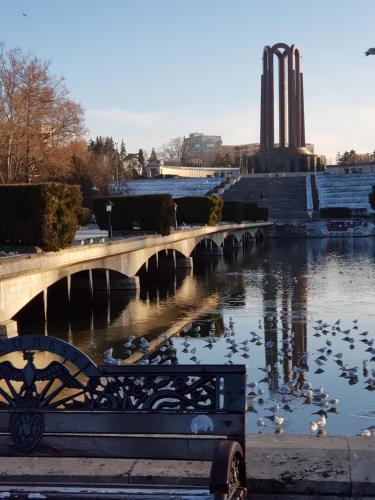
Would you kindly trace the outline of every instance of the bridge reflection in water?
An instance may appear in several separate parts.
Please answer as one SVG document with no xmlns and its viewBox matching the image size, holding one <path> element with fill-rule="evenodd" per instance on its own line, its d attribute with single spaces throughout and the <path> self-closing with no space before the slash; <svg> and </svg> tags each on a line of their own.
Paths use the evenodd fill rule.
<svg viewBox="0 0 375 500">
<path fill-rule="evenodd" d="M 293 375 L 292 367 L 299 364 L 301 355 L 306 349 L 306 279 L 301 274 L 307 255 L 299 251 L 292 258 L 291 277 L 272 272 L 277 266 L 277 256 L 270 258 L 263 244 L 237 247 L 234 241 L 229 240 L 222 255 L 201 252 L 194 256 L 194 272 L 190 269 L 175 269 L 170 266 L 164 266 L 160 257 L 157 262 L 151 259 L 147 267 L 140 270 L 140 289 L 131 291 L 106 290 L 104 271 L 98 270 L 93 271 L 94 285 L 92 295 L 89 289 L 87 272 L 78 273 L 72 277 L 70 298 L 67 292 L 66 280 L 62 280 L 48 288 L 48 301 L 47 322 L 44 321 L 44 306 L 42 293 L 16 315 L 20 334 L 43 333 L 56 336 L 77 346 L 99 363 L 105 350 L 113 346 L 115 358 L 125 359 L 123 345 L 125 339 L 130 336 L 145 336 L 149 339 L 155 339 L 176 324 L 180 329 L 203 316 L 201 335 L 208 335 L 208 326 L 213 320 L 217 323 L 216 334 L 223 333 L 222 304 L 226 307 L 244 308 L 246 304 L 247 285 L 245 277 L 241 271 L 243 267 L 257 274 L 262 267 L 262 291 L 265 350 L 265 361 L 267 365 L 276 366 L 279 346 L 277 318 L 277 305 L 281 294 L 284 313 L 282 337 L 286 338 L 291 329 L 296 332 L 297 341 L 293 343 L 292 357 L 285 349 L 284 372 L 286 381 Z M 270 387 L 275 391 L 278 387 L 278 377 L 271 372 Z"/>
</svg>

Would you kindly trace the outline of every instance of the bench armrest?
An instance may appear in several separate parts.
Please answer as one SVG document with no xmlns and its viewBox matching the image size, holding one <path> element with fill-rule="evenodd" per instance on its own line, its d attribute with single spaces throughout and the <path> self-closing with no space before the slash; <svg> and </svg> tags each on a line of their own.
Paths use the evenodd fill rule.
<svg viewBox="0 0 375 500">
<path fill-rule="evenodd" d="M 239 442 L 235 441 L 223 440 L 216 447 L 212 464 L 210 478 L 210 493 L 215 494 L 215 498 L 227 499 L 234 498 L 246 498 L 246 466 L 242 447 Z"/>
</svg>

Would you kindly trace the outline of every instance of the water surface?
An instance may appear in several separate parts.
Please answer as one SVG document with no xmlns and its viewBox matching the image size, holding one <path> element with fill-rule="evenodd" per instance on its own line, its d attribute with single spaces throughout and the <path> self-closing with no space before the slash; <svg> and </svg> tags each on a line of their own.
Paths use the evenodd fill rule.
<svg viewBox="0 0 375 500">
<path fill-rule="evenodd" d="M 113 346 L 114 357 L 124 360 L 132 353 L 122 346 L 128 336 L 155 338 L 177 322 L 200 314 L 182 336 L 173 338 L 172 345 L 162 355 L 162 362 L 181 363 L 247 363 L 249 383 L 257 383 L 256 387 L 249 387 L 249 431 L 257 432 L 256 421 L 260 415 L 266 422 L 265 432 L 278 432 L 279 428 L 268 418 L 272 413 L 266 409 L 276 402 L 280 405 L 279 416 L 285 416 L 284 433 L 309 433 L 309 421 L 319 419 L 318 411 L 327 413 L 327 434 L 356 434 L 368 426 L 375 425 L 375 362 L 375 353 L 369 345 L 360 341 L 375 339 L 375 268 L 374 264 L 375 242 L 373 238 L 330 239 L 306 239 L 268 240 L 261 245 L 243 249 L 229 249 L 223 258 L 195 260 L 194 274 L 158 274 L 141 279 L 141 290 L 139 294 L 112 293 L 109 301 L 104 293 L 96 294 L 92 302 L 88 293 L 74 294 L 69 308 L 61 290 L 50 291 L 46 333 L 72 342 L 100 364 L 105 350 Z M 18 315 L 21 333 L 39 333 L 45 329 L 36 301 Z M 305 398 L 307 382 L 327 393 L 326 403 Z M 345 368 L 359 368 L 344 372 L 337 363 L 338 353 Z M 363 360 L 369 360 L 369 371 L 363 371 Z M 189 347 L 184 346 L 185 335 L 189 336 Z M 140 343 L 136 340 L 131 351 L 138 349 Z M 336 398 L 340 400 L 337 405 L 328 402 Z M 207 343 L 210 334 L 216 342 Z M 237 345 L 231 351 L 233 340 Z"/>
</svg>

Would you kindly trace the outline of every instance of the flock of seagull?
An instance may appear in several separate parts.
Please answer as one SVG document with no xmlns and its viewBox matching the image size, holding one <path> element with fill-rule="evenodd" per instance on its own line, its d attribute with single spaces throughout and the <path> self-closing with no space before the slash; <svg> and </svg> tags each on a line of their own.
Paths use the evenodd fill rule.
<svg viewBox="0 0 375 500">
<path fill-rule="evenodd" d="M 330 414 L 339 413 L 340 398 L 331 396 L 325 389 L 323 384 L 314 388 L 307 378 L 309 372 L 308 359 L 312 359 L 316 367 L 314 374 L 321 375 L 325 373 L 326 363 L 330 360 L 336 364 L 340 377 L 346 379 L 349 385 L 357 384 L 363 376 L 364 389 L 375 392 L 375 339 L 366 331 L 360 331 L 358 318 L 353 320 L 350 328 L 344 329 L 340 319 L 331 324 L 318 320 L 312 326 L 313 334 L 322 344 L 311 352 L 297 352 L 297 363 L 295 359 L 295 345 L 298 335 L 288 328 L 280 343 L 279 351 L 273 341 L 264 341 L 262 335 L 252 330 L 245 337 L 237 338 L 234 319 L 229 317 L 229 324 L 224 326 L 223 334 L 219 337 L 215 322 L 210 323 L 208 333 L 198 324 L 183 333 L 179 341 L 166 338 L 156 351 L 151 351 L 146 337 L 128 337 L 123 345 L 125 361 L 136 349 L 144 354 L 138 364 L 178 364 L 177 348 L 180 347 L 185 359 L 194 364 L 200 364 L 204 348 L 211 350 L 217 342 L 225 346 L 223 364 L 233 364 L 235 359 L 242 358 L 246 360 L 252 357 L 253 346 L 263 346 L 277 355 L 275 364 L 257 368 L 262 374 L 261 380 L 248 381 L 248 411 L 258 414 L 264 408 L 267 413 L 257 418 L 256 425 L 261 433 L 267 425 L 265 421 L 270 420 L 274 425 L 276 433 L 284 433 L 287 418 L 279 413 L 293 412 L 292 402 L 297 399 L 301 400 L 302 404 L 311 405 L 318 410 L 313 413 L 317 418 L 309 422 L 308 431 L 317 437 L 326 435 L 325 427 Z M 285 383 L 277 387 L 279 401 L 272 401 L 271 406 L 265 408 L 265 404 L 263 382 L 271 385 L 274 380 L 279 379 L 279 370 L 285 361 L 291 362 L 293 358 L 295 364 Z M 348 351 L 353 351 L 360 341 L 365 348 L 366 356 L 361 366 L 348 364 L 345 352 L 333 352 L 333 337 L 347 345 Z M 104 352 L 104 363 L 109 364 L 119 364 L 125 362 L 113 357 L 113 347 Z M 375 425 L 371 425 L 361 431 L 361 436 L 370 437 L 375 435 Z M 258 321 L 258 330 L 262 330 L 266 321 L 272 322 L 278 319 L 273 315 Z M 286 322 L 286 314 L 280 313 L 281 321 Z M 204 343 L 203 349 L 200 349 L 197 339 Z"/>
</svg>

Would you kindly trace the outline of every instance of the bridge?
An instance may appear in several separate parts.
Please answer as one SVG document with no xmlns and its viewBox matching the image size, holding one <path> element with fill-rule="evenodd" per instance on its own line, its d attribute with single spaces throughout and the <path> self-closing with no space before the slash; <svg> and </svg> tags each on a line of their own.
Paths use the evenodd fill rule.
<svg viewBox="0 0 375 500">
<path fill-rule="evenodd" d="M 46 313 L 48 287 L 58 283 L 65 287 L 69 297 L 72 289 L 93 293 L 94 289 L 109 290 L 133 290 L 139 288 L 139 273 L 152 268 L 160 269 L 169 267 L 176 270 L 192 268 L 192 254 L 196 253 L 208 256 L 221 255 L 225 244 L 240 246 L 247 240 L 255 239 L 257 233 L 263 233 L 273 223 L 267 222 L 247 222 L 240 224 L 223 224 L 216 226 L 201 226 L 176 230 L 167 236 L 147 235 L 89 245 L 71 247 L 60 251 L 26 255 L 0 260 L 0 336 L 12 336 L 17 334 L 17 323 L 11 318 L 35 297 L 43 292 Z"/>
</svg>

